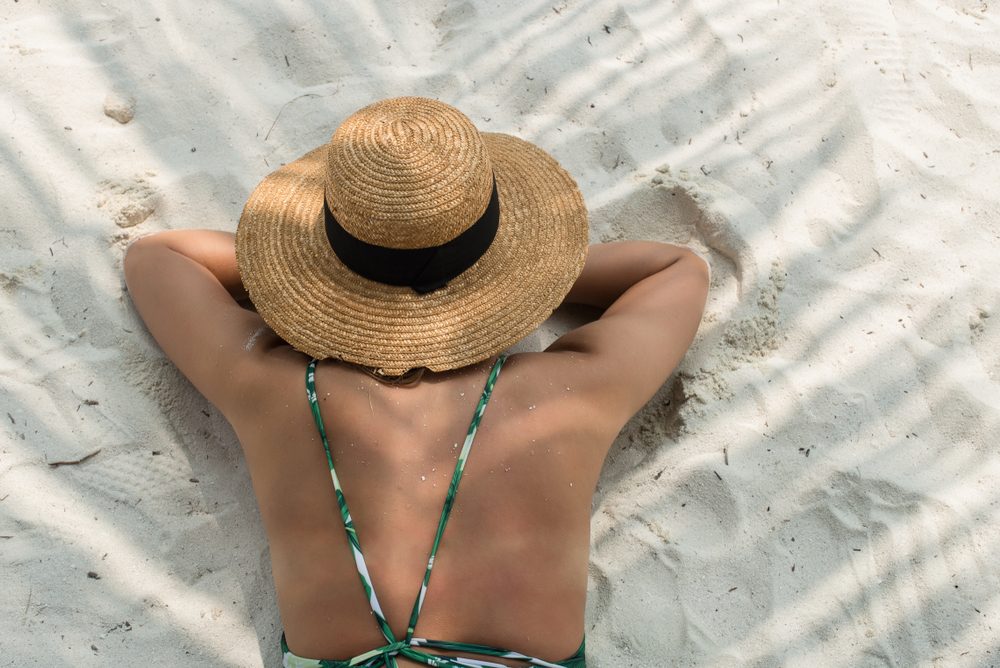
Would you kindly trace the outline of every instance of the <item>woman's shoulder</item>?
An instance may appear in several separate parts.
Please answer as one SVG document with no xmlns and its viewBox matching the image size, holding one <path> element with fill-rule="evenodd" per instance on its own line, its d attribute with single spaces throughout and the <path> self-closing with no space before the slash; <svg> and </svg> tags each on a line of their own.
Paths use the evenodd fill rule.
<svg viewBox="0 0 1000 668">
<path fill-rule="evenodd" d="M 506 354 L 489 403 L 500 405 L 495 411 L 513 415 L 526 408 L 521 420 L 543 415 L 553 429 L 569 429 L 588 435 L 587 441 L 604 444 L 611 442 L 629 416 L 623 417 L 608 409 L 610 402 L 607 393 L 616 385 L 604 377 L 606 365 L 595 363 L 587 354 L 571 351 L 515 352 Z M 342 399 L 360 385 L 396 390 L 400 415 L 405 419 L 407 410 L 420 410 L 424 404 L 433 405 L 438 397 L 454 388 L 456 393 L 469 393 L 472 399 L 481 391 L 497 356 L 462 368 L 441 372 L 426 371 L 415 383 L 402 387 L 378 381 L 357 366 L 333 359 L 319 361 L 316 366 L 316 386 L 321 395 Z M 252 367 L 241 370 L 240 388 L 234 385 L 232 390 L 243 395 L 240 415 L 227 416 L 237 429 L 240 422 L 260 425 L 261 415 L 273 415 L 275 403 L 285 404 L 297 386 L 301 387 L 301 410 L 308 410 L 306 399 L 306 372 L 312 358 L 288 346 L 274 346 L 265 354 L 256 357 Z"/>
</svg>

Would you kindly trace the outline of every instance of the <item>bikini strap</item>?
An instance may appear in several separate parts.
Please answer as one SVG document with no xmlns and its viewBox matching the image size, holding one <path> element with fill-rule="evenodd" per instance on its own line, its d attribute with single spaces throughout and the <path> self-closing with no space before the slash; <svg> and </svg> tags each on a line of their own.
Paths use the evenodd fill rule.
<svg viewBox="0 0 1000 668">
<path fill-rule="evenodd" d="M 404 642 L 411 642 L 415 628 L 421 611 L 435 559 L 443 533 L 453 507 L 458 485 L 462 477 L 466 462 L 487 404 L 507 355 L 501 354 L 492 368 L 479 401 L 476 407 L 454 470 L 447 492 L 422 583 L 411 613 Z"/>
<path fill-rule="evenodd" d="M 318 359 L 312 359 L 307 368 L 306 379 L 307 396 L 323 445 L 335 492 L 336 498 L 348 540 L 365 594 L 381 631 L 387 642 L 391 644 L 397 642 L 382 610 L 375 591 L 361 550 L 352 519 L 340 482 L 336 473 L 316 395 L 315 384 L 315 370 Z"/>
<path fill-rule="evenodd" d="M 507 354 L 501 354 L 492 368 L 487 380 L 481 397 L 476 407 L 448 489 L 422 583 L 410 617 L 405 640 L 401 644 L 397 641 L 385 617 L 373 586 L 360 546 L 343 490 L 335 469 L 315 390 L 315 370 L 318 359 L 313 358 L 307 366 L 306 377 L 307 396 L 324 449 L 344 527 L 362 585 L 381 632 L 389 645 L 377 651 L 388 650 L 390 646 L 410 644 L 423 603 L 437 551 L 454 502 L 458 486 L 479 425 L 501 369 L 507 358 Z"/>
</svg>

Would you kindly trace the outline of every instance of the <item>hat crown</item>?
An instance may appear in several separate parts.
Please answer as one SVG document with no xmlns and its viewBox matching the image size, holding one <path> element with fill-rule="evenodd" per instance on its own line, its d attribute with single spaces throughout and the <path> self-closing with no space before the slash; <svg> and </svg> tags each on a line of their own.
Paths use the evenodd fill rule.
<svg viewBox="0 0 1000 668">
<path fill-rule="evenodd" d="M 477 221 L 488 205 L 493 189 L 493 170 L 482 137 L 469 119 L 454 107 L 429 98 L 403 97 L 379 101 L 356 112 L 337 128 L 328 146 L 325 194 L 327 204 L 341 226 L 354 237 L 371 244 L 398 249 L 424 248 L 443 244 L 456 237 Z"/>
</svg>

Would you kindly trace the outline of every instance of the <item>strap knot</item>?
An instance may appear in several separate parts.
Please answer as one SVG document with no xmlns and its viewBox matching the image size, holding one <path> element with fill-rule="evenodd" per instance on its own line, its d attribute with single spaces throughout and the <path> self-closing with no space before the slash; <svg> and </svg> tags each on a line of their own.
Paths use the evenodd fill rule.
<svg viewBox="0 0 1000 668">
<path fill-rule="evenodd" d="M 394 655 L 399 653 L 399 651 L 409 646 L 409 643 L 403 641 L 399 641 L 394 643 L 389 644 L 382 648 L 383 653 L 388 654 Z"/>
<path fill-rule="evenodd" d="M 401 650 L 408 647 L 410 643 L 403 641 L 398 641 L 387 645 L 370 650 L 352 658 L 348 663 L 349 666 L 356 666 L 364 664 L 376 657 L 382 657 L 383 661 L 383 665 L 390 665 L 388 661 L 389 657 L 393 657 L 399 654 Z"/>
</svg>

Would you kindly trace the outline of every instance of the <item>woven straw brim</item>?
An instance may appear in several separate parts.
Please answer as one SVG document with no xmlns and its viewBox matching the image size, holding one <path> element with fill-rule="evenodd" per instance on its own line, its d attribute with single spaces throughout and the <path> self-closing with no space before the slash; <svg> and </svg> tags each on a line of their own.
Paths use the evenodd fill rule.
<svg viewBox="0 0 1000 668">
<path fill-rule="evenodd" d="M 420 296 L 408 287 L 391 286 L 366 279 L 346 268 L 333 253 L 324 231 L 323 216 L 326 144 L 267 176 L 250 195 L 239 223 L 235 244 L 240 275 L 259 314 L 280 337 L 305 354 L 321 359 L 332 357 L 369 366 L 394 375 L 419 367 L 441 371 L 470 365 L 505 350 L 541 324 L 562 301 L 584 266 L 588 244 L 587 214 L 582 197 L 572 177 L 547 153 L 529 142 L 504 134 L 482 133 L 495 173 L 501 209 L 499 231 L 486 253 L 472 266 L 441 289 Z"/>
</svg>

